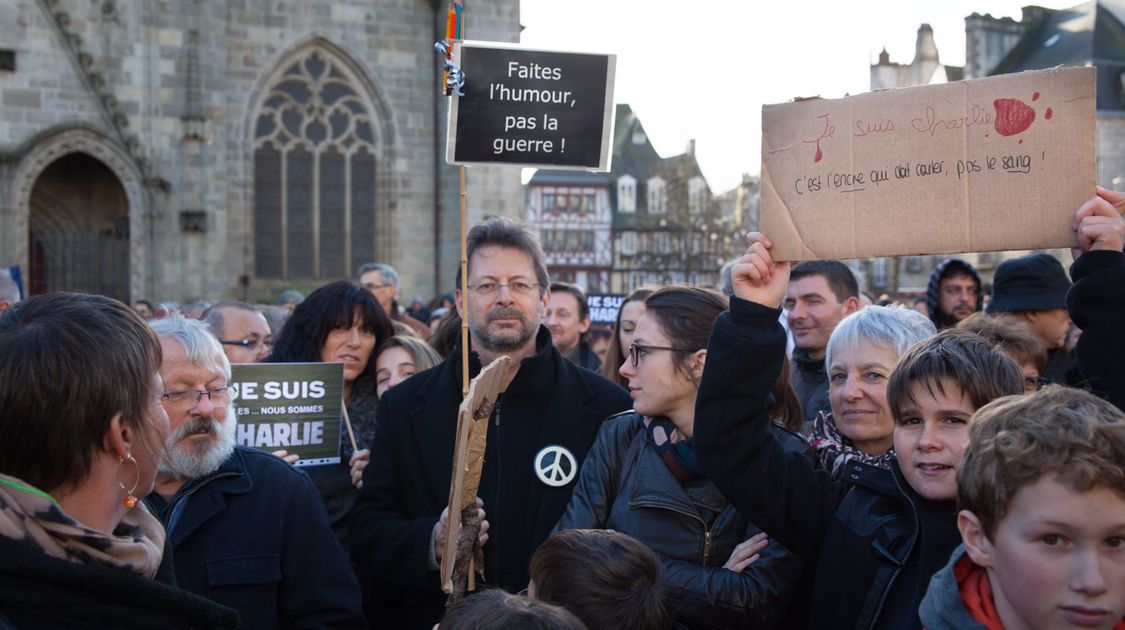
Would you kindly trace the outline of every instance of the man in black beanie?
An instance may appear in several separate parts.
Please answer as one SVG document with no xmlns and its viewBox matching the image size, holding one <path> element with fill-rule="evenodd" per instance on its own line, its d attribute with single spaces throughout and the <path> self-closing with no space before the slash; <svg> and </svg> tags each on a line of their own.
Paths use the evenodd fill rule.
<svg viewBox="0 0 1125 630">
<path fill-rule="evenodd" d="M 1046 253 L 1035 253 L 1029 255 L 1005 261 L 998 267 L 994 277 L 992 298 L 987 308 L 989 314 L 1010 314 L 1017 317 L 1048 351 L 1048 363 L 1042 377 L 1053 383 L 1068 384 L 1067 373 L 1076 366 L 1075 358 L 1064 347 L 1070 321 L 1066 308 L 1066 295 L 1071 283 L 1060 261 Z"/>
</svg>

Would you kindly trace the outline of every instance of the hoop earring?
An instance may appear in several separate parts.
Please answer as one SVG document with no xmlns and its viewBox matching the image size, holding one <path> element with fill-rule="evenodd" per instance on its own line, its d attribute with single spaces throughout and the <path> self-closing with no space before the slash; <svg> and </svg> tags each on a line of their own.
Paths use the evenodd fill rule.
<svg viewBox="0 0 1125 630">
<path fill-rule="evenodd" d="M 136 460 L 130 453 L 118 460 L 122 466 L 127 462 L 131 462 L 135 468 L 136 474 L 134 482 L 131 488 L 126 490 L 125 484 L 119 481 L 120 488 L 126 491 L 126 496 L 122 501 L 123 505 L 128 509 L 134 509 L 139 502 L 139 498 L 133 495 L 139 483 L 139 466 Z"/>
</svg>

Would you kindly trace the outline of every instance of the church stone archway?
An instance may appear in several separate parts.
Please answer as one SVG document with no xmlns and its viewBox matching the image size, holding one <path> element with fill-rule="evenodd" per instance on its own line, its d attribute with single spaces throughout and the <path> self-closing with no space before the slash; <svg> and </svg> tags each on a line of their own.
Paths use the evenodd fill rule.
<svg viewBox="0 0 1125 630">
<path fill-rule="evenodd" d="M 129 202 L 121 182 L 105 164 L 88 154 L 77 152 L 62 156 L 50 163 L 36 179 L 30 192 L 29 211 L 27 289 L 30 295 L 56 291 L 70 291 L 102 294 L 129 302 Z"/>
</svg>

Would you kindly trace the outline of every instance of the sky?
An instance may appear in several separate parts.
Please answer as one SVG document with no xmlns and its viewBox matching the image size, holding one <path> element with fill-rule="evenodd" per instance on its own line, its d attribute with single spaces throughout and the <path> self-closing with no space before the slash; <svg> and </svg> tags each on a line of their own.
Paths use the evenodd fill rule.
<svg viewBox="0 0 1125 630">
<path fill-rule="evenodd" d="M 1022 6 L 1030 0 L 784 0 L 773 2 L 742 0 L 691 0 L 677 3 L 634 0 L 520 0 L 521 44 L 536 48 L 617 54 L 615 101 L 631 105 L 657 151 L 663 158 L 683 153 L 691 139 L 696 140 L 696 156 L 715 194 L 737 187 L 743 173 L 759 174 L 761 105 L 786 102 L 795 97 L 820 96 L 832 99 L 869 90 L 870 67 L 885 46 L 892 62 L 911 63 L 919 25 L 931 24 L 942 64 L 963 66 L 965 54 L 964 18 L 974 12 L 1020 19 Z M 1079 4 L 1078 0 L 1034 2 L 1047 8 L 1064 8 Z"/>
</svg>

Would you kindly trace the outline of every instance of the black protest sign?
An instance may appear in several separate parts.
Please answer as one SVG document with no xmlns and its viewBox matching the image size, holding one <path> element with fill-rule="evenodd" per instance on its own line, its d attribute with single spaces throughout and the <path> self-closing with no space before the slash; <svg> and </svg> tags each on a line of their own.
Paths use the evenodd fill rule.
<svg viewBox="0 0 1125 630">
<path fill-rule="evenodd" d="M 591 322 L 595 324 L 607 324 L 612 325 L 616 324 L 618 313 L 625 299 L 625 295 L 613 294 L 600 295 L 596 294 L 590 294 L 587 297 Z"/>
<path fill-rule="evenodd" d="M 493 43 L 465 42 L 456 48 L 454 58 L 465 75 L 464 96 L 454 96 L 451 102 L 447 160 L 454 164 L 481 163 L 609 171 L 615 55 L 604 55 L 533 50 Z"/>
<path fill-rule="evenodd" d="M 292 363 L 288 364 L 232 364 L 232 392 L 237 419 L 236 439 L 238 444 L 270 451 L 281 449 L 300 455 L 297 466 L 306 466 L 341 463 L 340 444 L 342 421 L 343 363 Z"/>
</svg>

